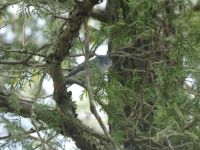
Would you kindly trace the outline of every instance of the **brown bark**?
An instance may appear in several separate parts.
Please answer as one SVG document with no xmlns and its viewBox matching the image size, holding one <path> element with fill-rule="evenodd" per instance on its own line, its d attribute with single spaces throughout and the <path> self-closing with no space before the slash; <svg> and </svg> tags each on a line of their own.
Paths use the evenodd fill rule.
<svg viewBox="0 0 200 150">
<path fill-rule="evenodd" d="M 69 55 L 69 51 L 75 38 L 76 38 L 79 32 L 81 25 L 84 21 L 88 15 L 88 14 L 92 9 L 94 5 L 98 3 L 98 0 L 87 0 L 83 2 L 77 1 L 77 7 L 72 11 L 68 21 L 66 23 L 66 29 L 65 29 L 60 33 L 58 41 L 55 48 L 55 52 L 49 57 L 54 59 L 53 60 L 49 60 L 50 64 L 50 74 L 53 80 L 54 86 L 54 98 L 59 108 L 63 122 L 64 131 L 68 133 L 73 138 L 76 143 L 77 146 L 82 149 L 92 150 L 99 149 L 107 149 L 106 147 L 110 145 L 106 142 L 101 140 L 98 140 L 91 136 L 87 133 L 83 133 L 82 129 L 77 127 L 79 123 L 80 125 L 80 121 L 77 121 L 75 111 L 76 109 L 71 100 L 71 94 L 67 91 L 64 77 L 62 73 L 61 67 L 61 63 L 65 57 Z"/>
<path fill-rule="evenodd" d="M 60 128 L 59 132 L 64 135 L 70 135 L 76 142 L 77 146 L 84 150 L 103 149 L 101 150 L 107 149 L 107 148 L 109 141 L 106 137 L 98 133 L 97 133 L 92 129 L 82 124 L 82 122 L 76 118 L 71 115 L 73 114 L 67 114 L 64 118 L 58 119 L 56 118 L 60 118 L 60 112 L 59 112 L 55 109 L 52 110 L 52 107 L 50 110 L 49 108 L 33 102 L 34 101 L 27 100 L 23 98 L 19 98 L 16 94 L 13 93 L 7 94 L 3 91 L 0 91 L 0 103 L 1 109 L 5 112 L 11 112 L 24 117 L 27 117 L 31 118 L 32 110 L 33 106 L 31 105 L 35 105 L 34 113 L 35 113 L 37 120 L 39 120 L 43 121 L 47 124 L 56 129 Z M 12 103 L 13 99 L 18 103 L 20 108 L 19 111 L 15 111 L 17 109 L 12 107 Z M 60 120 L 57 124 L 56 126 L 55 121 Z"/>
</svg>

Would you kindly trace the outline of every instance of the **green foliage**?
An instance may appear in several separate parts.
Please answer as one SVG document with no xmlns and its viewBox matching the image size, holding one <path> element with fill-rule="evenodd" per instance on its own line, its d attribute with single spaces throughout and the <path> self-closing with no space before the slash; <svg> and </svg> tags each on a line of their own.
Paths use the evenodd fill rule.
<svg viewBox="0 0 200 150">
<path fill-rule="evenodd" d="M 163 148 L 192 150 L 193 149 L 199 149 L 200 135 L 200 73 L 199 63 L 200 57 L 200 29 L 199 12 L 193 10 L 189 1 L 185 0 L 175 0 L 168 4 L 166 0 L 133 0 L 125 1 L 127 7 L 125 11 L 122 7 L 117 11 L 118 15 L 116 20 L 111 23 L 97 23 L 97 27 L 92 25 L 89 27 L 90 33 L 90 51 L 93 53 L 103 42 L 111 40 L 113 52 L 117 52 L 126 47 L 130 48 L 129 55 L 136 55 L 136 58 L 132 57 L 133 63 L 130 68 L 120 66 L 123 71 L 127 71 L 122 78 L 127 79 L 125 83 L 121 83 L 119 79 L 120 72 L 113 74 L 113 67 L 108 74 L 103 75 L 99 75 L 92 80 L 92 85 L 96 102 L 101 106 L 101 110 L 107 113 L 111 134 L 115 142 L 122 145 L 127 139 L 131 139 L 135 145 L 139 145 L 140 149 L 156 149 Z M 17 91 L 26 90 L 28 84 L 30 87 L 35 81 L 36 83 L 43 73 L 49 73 L 48 66 L 51 63 L 55 63 L 53 59 L 49 58 L 49 54 L 54 54 L 55 50 L 55 46 L 60 38 L 59 34 L 63 32 L 63 29 L 68 27 L 65 19 L 57 18 L 60 16 L 67 16 L 66 14 L 72 11 L 75 6 L 74 0 L 60 0 L 38 1 L 23 0 L 18 5 L 19 8 L 17 17 L 5 9 L 1 12 L 0 25 L 2 27 L 2 19 L 7 24 L 11 24 L 5 29 L 9 29 L 15 34 L 12 41 L 5 41 L 4 35 L 0 35 L 0 61 L 18 62 L 30 56 L 32 64 L 8 65 L 0 65 L 1 72 L 5 77 L 5 84 Z M 55 110 L 48 113 L 53 107 L 41 105 L 35 105 L 37 115 L 47 119 L 48 125 L 43 122 L 37 120 L 38 127 L 44 128 L 45 135 L 48 137 L 56 136 L 55 131 L 59 131 L 62 127 L 59 126 L 62 121 L 60 113 Z M 27 148 L 31 146 L 36 147 L 42 143 L 40 141 L 32 139 L 22 140 L 26 137 L 23 128 L 5 119 L 1 122 L 5 123 L 8 130 L 11 134 L 9 141 L 22 141 L 22 145 Z M 84 37 L 81 37 L 85 29 L 81 29 L 79 37 L 74 39 L 72 48 L 70 50 L 70 55 L 82 54 L 84 50 Z M 61 66 L 63 70 L 68 70 L 75 65 L 75 58 L 67 56 Z M 12 95 L 10 98 L 10 105 L 18 114 L 20 110 L 20 104 L 16 97 Z M 184 87 L 184 83 L 189 77 L 192 82 L 191 88 Z M 146 66 L 139 68 L 141 61 L 136 60 L 141 58 L 145 62 Z M 49 41 L 49 45 L 40 51 L 37 49 Z M 33 34 L 24 36 L 26 30 L 30 29 Z M 37 25 L 38 17 L 45 25 Z M 42 37 L 41 44 L 36 41 L 37 37 Z M 52 145 L 61 145 L 58 141 L 51 142 Z M 152 81 L 148 78 L 149 74 L 153 74 Z M 46 130 L 52 127 L 51 134 Z M 142 68 L 141 74 L 136 71 Z M 133 75 L 130 78 L 129 73 Z M 82 95 L 88 92 L 84 91 Z"/>
<path fill-rule="evenodd" d="M 10 98 L 10 103 L 11 107 L 15 110 L 16 113 L 19 113 L 21 108 L 20 103 L 18 100 L 16 95 L 12 95 Z"/>
<path fill-rule="evenodd" d="M 140 80 L 136 77 L 131 80 L 127 81 L 128 85 L 123 85 L 116 80 L 112 74 L 107 84 L 98 84 L 99 86 L 105 88 L 106 94 L 102 92 L 98 94 L 107 99 L 108 105 L 104 106 L 103 109 L 109 116 L 109 122 L 111 125 L 111 132 L 114 138 L 117 142 L 121 143 L 128 137 L 133 134 L 139 136 L 144 136 L 160 142 L 168 137 L 172 145 L 180 145 L 185 142 L 185 145 L 180 146 L 180 149 L 192 149 L 198 145 L 196 142 L 199 141 L 199 122 L 199 94 L 195 94 L 195 98 L 193 99 L 189 98 L 187 90 L 183 89 L 184 80 L 187 80 L 187 77 L 191 77 L 194 81 L 192 92 L 199 93 L 199 41 L 199 19 L 198 21 L 199 14 L 190 11 L 188 1 L 174 1 L 173 11 L 175 10 L 178 12 L 174 13 L 170 12 L 166 14 L 166 5 L 165 1 L 135 1 L 133 0 L 128 3 L 130 10 L 125 20 L 123 19 L 122 12 L 119 12 L 119 20 L 113 24 L 109 25 L 102 25 L 100 31 L 113 39 L 114 46 L 114 50 L 120 50 L 120 48 L 131 46 L 132 42 L 140 38 L 147 39 L 154 36 L 156 34 L 158 28 L 163 26 L 162 22 L 168 18 L 176 31 L 175 36 L 167 36 L 161 33 L 160 37 L 160 42 L 170 45 L 169 59 L 173 61 L 174 64 L 167 66 L 163 63 L 158 62 L 157 65 L 153 65 L 156 76 L 156 81 L 150 85 L 146 85 L 143 92 L 137 89 L 140 87 Z M 133 116 L 127 117 L 124 110 L 127 109 L 127 105 L 131 107 Z M 194 147 L 191 147 L 191 142 Z M 154 42 L 152 38 L 152 45 Z M 146 121 L 148 121 L 147 125 L 146 127 Z"/>
</svg>

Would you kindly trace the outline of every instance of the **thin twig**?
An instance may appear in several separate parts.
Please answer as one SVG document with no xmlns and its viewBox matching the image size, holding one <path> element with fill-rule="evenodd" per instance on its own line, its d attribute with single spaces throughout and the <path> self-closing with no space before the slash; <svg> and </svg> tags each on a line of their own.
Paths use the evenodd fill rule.
<svg viewBox="0 0 200 150">
<path fill-rule="evenodd" d="M 29 56 L 23 60 L 17 61 L 0 61 L 0 64 L 13 65 L 17 65 L 21 64 L 22 65 L 29 66 L 28 62 L 27 64 L 28 60 L 33 56 Z"/>
<path fill-rule="evenodd" d="M 23 49 L 25 46 L 25 40 L 26 36 L 25 38 L 26 34 L 25 31 L 27 22 L 28 20 L 28 15 L 27 15 L 23 24 L 23 31 L 22 44 Z"/>
<path fill-rule="evenodd" d="M 0 26 L 0 30 L 1 29 L 11 24 L 13 24 L 17 22 L 19 20 L 15 20 L 9 23 L 7 23 L 2 26 Z"/>
<path fill-rule="evenodd" d="M 42 143 L 43 141 L 43 139 L 40 133 L 36 124 L 36 118 L 35 120 L 36 116 L 36 115 L 34 111 L 35 109 L 34 105 L 32 105 L 31 120 L 31 122 L 34 127 L 39 138 Z M 46 73 L 44 73 L 41 77 L 39 83 L 38 89 L 34 97 L 35 102 L 38 98 L 42 88 L 42 84 L 44 79 L 46 75 Z"/>
<path fill-rule="evenodd" d="M 174 149 L 168 137 L 167 136 L 167 140 L 168 146 L 169 146 L 171 150 L 175 150 Z"/>
<path fill-rule="evenodd" d="M 53 16 L 56 18 L 57 18 L 69 21 L 71 19 L 68 18 L 56 15 Z"/>
<path fill-rule="evenodd" d="M 29 54 L 34 56 L 38 56 L 46 58 L 47 56 L 41 54 L 37 54 L 33 52 L 29 52 L 24 50 L 3 50 L 4 52 L 9 53 L 14 53 L 25 54 Z"/>
<path fill-rule="evenodd" d="M 53 97 L 53 94 L 49 94 L 51 95 L 47 95 L 43 97 L 41 97 L 41 99 L 45 99 L 51 97 Z"/>
<path fill-rule="evenodd" d="M 89 53 L 90 55 L 89 46 L 89 31 L 87 23 L 87 19 L 85 19 L 84 26 L 85 34 L 84 32 L 85 36 L 85 43 L 84 41 L 85 47 L 85 64 L 86 72 L 85 87 L 87 88 L 89 97 L 90 109 L 93 115 L 94 115 L 98 122 L 105 134 L 112 144 L 114 149 L 119 149 L 114 142 L 106 127 L 103 122 L 97 111 L 95 106 L 95 102 L 93 92 L 91 85 L 91 73 L 89 65 Z"/>
</svg>

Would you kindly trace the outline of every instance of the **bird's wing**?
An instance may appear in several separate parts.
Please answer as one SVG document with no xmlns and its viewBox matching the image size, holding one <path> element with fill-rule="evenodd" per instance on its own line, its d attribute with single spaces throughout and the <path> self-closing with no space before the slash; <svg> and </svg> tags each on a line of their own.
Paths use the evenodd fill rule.
<svg viewBox="0 0 200 150">
<path fill-rule="evenodd" d="M 82 71 L 83 71 L 85 66 L 85 62 L 78 65 L 78 66 L 73 69 L 71 69 L 73 70 L 69 72 L 68 77 L 70 77 L 77 74 Z M 94 66 L 95 66 L 96 69 L 95 63 L 97 65 L 98 65 L 97 62 L 97 61 L 94 57 L 94 59 L 89 60 L 89 67 Z"/>
<path fill-rule="evenodd" d="M 84 70 L 85 63 L 83 63 L 81 64 L 76 67 L 71 71 L 69 72 L 68 77 L 72 76 L 78 73 L 79 72 Z"/>
</svg>

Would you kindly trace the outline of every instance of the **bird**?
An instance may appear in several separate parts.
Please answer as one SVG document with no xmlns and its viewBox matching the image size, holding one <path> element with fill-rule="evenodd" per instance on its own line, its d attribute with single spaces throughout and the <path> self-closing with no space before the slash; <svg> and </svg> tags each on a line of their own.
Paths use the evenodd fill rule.
<svg viewBox="0 0 200 150">
<path fill-rule="evenodd" d="M 96 57 L 92 59 L 89 60 L 89 65 L 91 72 L 91 76 L 93 79 L 99 76 L 99 75 L 103 75 L 104 73 L 108 72 L 108 69 L 112 66 L 112 62 L 110 58 L 108 57 L 110 56 L 104 55 L 96 55 Z M 85 79 L 86 74 L 87 76 L 86 66 L 85 68 L 85 63 L 86 62 L 82 63 L 77 66 L 73 69 L 67 74 L 66 78 L 70 78 L 72 77 L 81 81 L 84 81 Z"/>
</svg>

